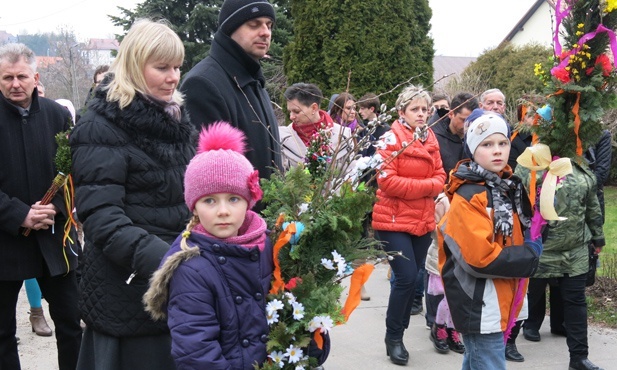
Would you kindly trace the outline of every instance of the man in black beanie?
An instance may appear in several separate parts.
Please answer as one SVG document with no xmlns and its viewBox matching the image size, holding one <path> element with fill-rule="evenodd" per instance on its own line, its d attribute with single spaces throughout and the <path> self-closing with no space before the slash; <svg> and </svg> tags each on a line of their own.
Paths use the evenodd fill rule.
<svg viewBox="0 0 617 370">
<path fill-rule="evenodd" d="M 266 0 L 226 0 L 221 7 L 218 20 L 219 24 L 218 29 L 213 39 L 209 55 L 186 74 L 180 88 L 186 98 L 186 105 L 191 121 L 198 129 L 220 120 L 226 121 L 245 132 L 250 149 L 245 156 L 259 172 L 261 178 L 269 178 L 273 167 L 282 168 L 277 120 L 274 113 L 269 95 L 265 89 L 265 81 L 259 60 L 265 56 L 270 46 L 273 24 L 275 20 L 275 12 L 273 6 Z"/>
</svg>

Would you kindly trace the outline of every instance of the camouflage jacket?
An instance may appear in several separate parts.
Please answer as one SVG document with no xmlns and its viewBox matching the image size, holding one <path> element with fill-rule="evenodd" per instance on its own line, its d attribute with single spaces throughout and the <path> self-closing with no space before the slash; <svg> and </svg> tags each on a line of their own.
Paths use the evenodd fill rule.
<svg viewBox="0 0 617 370">
<path fill-rule="evenodd" d="M 555 195 L 555 209 L 558 215 L 568 219 L 561 221 L 548 221 L 543 232 L 544 249 L 540 259 L 540 263 L 536 272 L 533 277 L 540 278 L 561 277 L 565 274 L 576 276 L 587 273 L 589 264 L 589 251 L 588 246 L 591 242 L 597 247 L 602 247 L 605 243 L 602 225 L 602 216 L 596 192 L 597 186 L 596 177 L 586 164 L 581 164 L 573 160 L 572 165 L 573 173 L 560 180 Z M 525 186 L 529 191 L 530 171 L 522 166 L 517 166 L 516 172 L 523 180 Z M 544 171 L 536 171 L 537 200 L 538 202 L 542 183 Z"/>
</svg>

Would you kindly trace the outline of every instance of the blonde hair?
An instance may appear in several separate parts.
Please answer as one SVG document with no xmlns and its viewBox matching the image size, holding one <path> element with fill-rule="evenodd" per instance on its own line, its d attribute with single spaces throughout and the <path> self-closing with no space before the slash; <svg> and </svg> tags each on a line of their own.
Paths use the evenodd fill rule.
<svg viewBox="0 0 617 370">
<path fill-rule="evenodd" d="M 432 100 L 429 93 L 420 85 L 409 85 L 400 93 L 397 99 L 396 104 L 396 109 L 404 111 L 408 104 L 414 100 L 423 99 L 427 102 L 427 106 L 431 105 Z"/>
<path fill-rule="evenodd" d="M 107 101 L 118 101 L 121 109 L 128 106 L 135 97 L 136 92 L 147 94 L 147 86 L 144 75 L 144 69 L 147 62 L 153 60 L 176 64 L 182 64 L 185 55 L 184 46 L 177 34 L 172 30 L 164 20 L 156 21 L 141 19 L 136 21 L 121 42 L 117 57 L 110 68 L 110 72 L 114 74 L 114 78 L 107 87 Z M 172 100 L 180 105 L 183 101 L 182 94 L 176 90 L 173 95 Z"/>
<path fill-rule="evenodd" d="M 182 238 L 180 244 L 181 249 L 184 250 L 188 250 L 190 247 L 187 242 L 188 237 L 189 237 L 191 232 L 196 225 L 200 223 L 199 217 L 195 214 L 191 219 L 182 233 Z"/>
</svg>

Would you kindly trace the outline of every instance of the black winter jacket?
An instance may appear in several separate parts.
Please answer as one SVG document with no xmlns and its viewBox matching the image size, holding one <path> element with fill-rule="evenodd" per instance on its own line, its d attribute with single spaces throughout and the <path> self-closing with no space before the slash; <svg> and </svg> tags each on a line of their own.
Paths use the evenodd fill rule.
<svg viewBox="0 0 617 370">
<path fill-rule="evenodd" d="M 252 164 L 259 172 L 261 178 L 269 178 L 274 167 L 282 169 L 282 164 L 278 125 L 269 95 L 265 89 L 265 83 L 260 64 L 249 56 L 239 45 L 228 36 L 218 32 L 214 36 L 209 56 L 196 65 L 185 75 L 180 89 L 186 95 L 186 107 L 192 123 L 200 130 L 202 126 L 221 120 L 229 122 L 246 134 L 250 150 L 245 155 Z"/>
<path fill-rule="evenodd" d="M 168 332 L 165 322 L 154 323 L 143 309 L 142 298 L 148 286 L 148 281 L 176 237 L 184 228 L 190 215 L 183 198 L 183 180 L 186 167 L 195 152 L 195 131 L 185 115 L 178 122 L 165 113 L 162 107 L 138 94 L 130 105 L 121 110 L 117 102 L 106 102 L 106 92 L 98 88 L 69 139 L 72 152 L 76 207 L 79 219 L 83 222 L 85 241 L 80 306 L 83 318 L 87 325 L 100 332 L 113 336 L 129 336 L 152 335 Z"/>
<path fill-rule="evenodd" d="M 60 105 L 51 100 L 39 97 L 35 88 L 32 98 L 28 117 L 22 117 L 18 108 L 10 103 L 0 93 L 0 265 L 0 280 L 21 280 L 42 276 L 48 273 L 52 276 L 64 274 L 75 269 L 77 262 L 76 256 L 70 249 L 77 250 L 74 244 L 63 248 L 62 230 L 67 218 L 67 212 L 62 199 L 61 190 L 52 201 L 59 211 L 56 215 L 54 229 L 31 231 L 28 237 L 23 236 L 21 225 L 29 212 L 31 205 L 42 199 L 57 173 L 54 164 L 54 159 L 57 148 L 55 134 L 69 129 L 70 113 Z"/>
<path fill-rule="evenodd" d="M 449 182 L 450 171 L 455 168 L 459 161 L 465 158 L 463 147 L 463 142 L 460 137 L 450 131 L 449 127 L 450 121 L 449 117 L 447 117 L 442 119 L 442 121 L 434 125 L 432 129 L 436 136 L 439 146 L 440 153 L 443 164 L 444 170 L 446 173 L 446 182 Z"/>
</svg>

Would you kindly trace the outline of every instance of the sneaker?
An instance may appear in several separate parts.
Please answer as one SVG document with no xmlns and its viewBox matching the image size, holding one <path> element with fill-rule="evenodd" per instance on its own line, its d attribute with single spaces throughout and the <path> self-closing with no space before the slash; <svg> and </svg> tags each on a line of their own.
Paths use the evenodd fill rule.
<svg viewBox="0 0 617 370">
<path fill-rule="evenodd" d="M 447 341 L 449 349 L 457 353 L 463 354 L 465 351 L 465 347 L 460 337 L 460 334 L 454 329 L 449 328 L 447 329 L 448 335 Z"/>
<path fill-rule="evenodd" d="M 411 309 L 411 315 L 419 315 L 423 310 L 422 298 L 421 297 L 419 298 L 415 298 Z"/>
<path fill-rule="evenodd" d="M 430 333 L 430 338 L 433 343 L 435 350 L 439 353 L 445 354 L 449 352 L 450 349 L 447 341 L 448 337 L 448 333 L 445 325 L 438 325 L 434 324 L 432 329 Z"/>
</svg>

